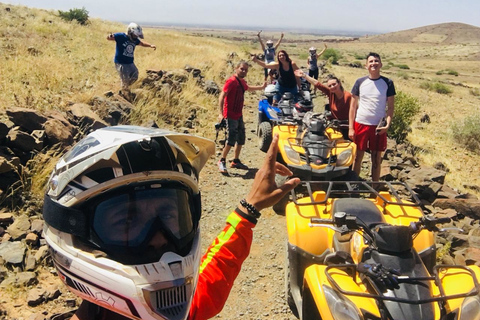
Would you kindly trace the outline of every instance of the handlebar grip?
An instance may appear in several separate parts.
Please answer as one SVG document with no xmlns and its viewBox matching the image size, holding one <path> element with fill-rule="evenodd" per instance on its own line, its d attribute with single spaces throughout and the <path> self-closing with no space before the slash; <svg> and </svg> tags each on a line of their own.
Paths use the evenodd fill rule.
<svg viewBox="0 0 480 320">
<path fill-rule="evenodd" d="M 310 219 L 311 223 L 320 224 L 332 224 L 333 226 L 334 222 L 332 219 L 331 219 L 312 218 Z"/>
<path fill-rule="evenodd" d="M 451 218 L 446 217 L 444 218 L 439 218 L 435 219 L 435 223 L 440 224 L 444 223 L 448 223 L 451 222 Z"/>
</svg>

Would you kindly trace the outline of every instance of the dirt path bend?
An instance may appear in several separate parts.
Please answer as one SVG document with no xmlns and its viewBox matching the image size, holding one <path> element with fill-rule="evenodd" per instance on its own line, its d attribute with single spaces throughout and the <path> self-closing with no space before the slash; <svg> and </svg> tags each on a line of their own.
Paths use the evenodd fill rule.
<svg viewBox="0 0 480 320">
<path fill-rule="evenodd" d="M 285 217 L 276 215 L 271 208 L 262 211 L 262 215 L 254 231 L 254 239 L 250 255 L 245 262 L 223 310 L 216 318 L 229 319 L 274 319 L 284 320 L 297 319 L 291 312 L 286 302 L 284 288 L 284 268 L 286 248 L 286 232 Z M 201 181 L 203 216 L 201 222 L 203 247 L 206 248 L 223 227 L 226 217 L 237 205 L 240 199 L 247 195 L 256 171 L 262 165 L 265 154 L 258 149 L 256 135 L 258 95 L 249 95 L 244 112 L 247 135 L 247 141 L 241 153 L 240 159 L 251 169 L 249 171 L 234 169 L 229 169 L 229 176 L 224 176 L 218 172 L 216 161 L 218 161 L 221 147 L 217 145 L 217 157 L 210 160 L 201 175 Z M 229 156 L 234 156 L 231 150 Z"/>
</svg>

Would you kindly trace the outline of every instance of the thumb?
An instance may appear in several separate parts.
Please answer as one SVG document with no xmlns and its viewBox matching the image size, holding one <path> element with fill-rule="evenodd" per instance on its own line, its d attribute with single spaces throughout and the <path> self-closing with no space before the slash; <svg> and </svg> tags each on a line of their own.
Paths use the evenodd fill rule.
<svg viewBox="0 0 480 320">
<path fill-rule="evenodd" d="M 293 189 L 300 184 L 301 180 L 298 178 L 294 178 L 287 180 L 283 185 L 279 187 L 283 192 L 287 193 Z"/>
</svg>

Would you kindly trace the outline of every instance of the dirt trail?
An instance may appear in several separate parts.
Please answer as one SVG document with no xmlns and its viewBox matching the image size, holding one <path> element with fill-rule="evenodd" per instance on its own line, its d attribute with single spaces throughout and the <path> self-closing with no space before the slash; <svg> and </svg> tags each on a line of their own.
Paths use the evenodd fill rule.
<svg viewBox="0 0 480 320">
<path fill-rule="evenodd" d="M 250 256 L 245 262 L 232 290 L 224 309 L 216 318 L 227 319 L 265 319 L 286 320 L 295 319 L 286 303 L 284 291 L 284 266 L 286 239 L 286 231 L 284 217 L 278 216 L 270 209 L 265 209 L 254 231 L 254 239 Z M 262 165 L 265 154 L 258 149 L 256 137 L 256 123 L 258 99 L 261 95 L 248 93 L 244 115 L 247 129 L 247 142 L 241 153 L 241 160 L 251 168 L 250 170 L 229 169 L 229 176 L 224 176 L 218 172 L 217 163 L 221 149 L 217 144 L 217 154 L 209 160 L 200 177 L 200 186 L 202 193 L 203 216 L 201 221 L 202 239 L 202 245 L 205 250 L 223 228 L 227 216 L 237 205 L 239 201 L 247 195 L 256 171 Z M 37 276 L 39 282 L 34 288 L 46 288 L 52 286 L 58 286 L 62 293 L 59 298 L 45 302 L 35 307 L 27 306 L 26 298 L 32 288 L 16 289 L 6 294 L 0 294 L 0 319 L 48 319 L 54 314 L 63 313 L 75 309 L 80 301 L 64 287 L 60 280 L 55 274 L 54 268 L 39 268 Z M 229 156 L 234 156 L 232 150 Z"/>
<path fill-rule="evenodd" d="M 297 319 L 291 312 L 286 302 L 284 290 L 284 269 L 286 246 L 286 234 L 285 217 L 276 215 L 271 208 L 262 211 L 262 215 L 254 231 L 254 239 L 250 256 L 246 260 L 223 310 L 216 318 L 231 319 L 275 319 L 284 320 Z M 265 154 L 258 149 L 256 135 L 258 95 L 248 94 L 244 113 L 247 135 L 247 142 L 242 150 L 240 158 L 245 164 L 249 166 L 250 170 L 229 169 L 229 176 L 224 176 L 219 173 L 216 164 L 221 147 L 217 145 L 217 156 L 209 161 L 201 176 L 201 183 L 203 210 L 203 216 L 201 221 L 203 245 L 205 249 L 224 226 L 225 219 L 229 213 L 248 192 L 256 171 L 262 165 Z M 233 156 L 233 149 L 229 155 Z"/>
</svg>

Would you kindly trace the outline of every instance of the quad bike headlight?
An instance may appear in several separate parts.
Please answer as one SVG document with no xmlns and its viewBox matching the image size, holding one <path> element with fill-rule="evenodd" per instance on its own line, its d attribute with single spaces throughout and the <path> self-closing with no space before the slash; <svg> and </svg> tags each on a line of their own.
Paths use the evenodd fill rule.
<svg viewBox="0 0 480 320">
<path fill-rule="evenodd" d="M 462 304 L 460 313 L 459 320 L 480 320 L 480 297 L 478 296 L 471 296 L 473 297 L 469 297 L 465 298 Z"/>
<path fill-rule="evenodd" d="M 339 294 L 334 290 L 331 287 L 323 286 L 325 297 L 331 313 L 335 320 L 362 320 L 354 304 L 349 300 Z"/>
<path fill-rule="evenodd" d="M 294 164 L 300 164 L 301 161 L 299 153 L 292 149 L 289 145 L 285 144 L 284 147 L 284 148 L 286 155 L 290 162 L 291 162 Z"/>
<path fill-rule="evenodd" d="M 343 166 L 348 164 L 351 160 L 352 155 L 352 151 L 351 148 L 340 153 L 337 157 L 337 161 L 336 165 L 339 166 Z"/>
</svg>

